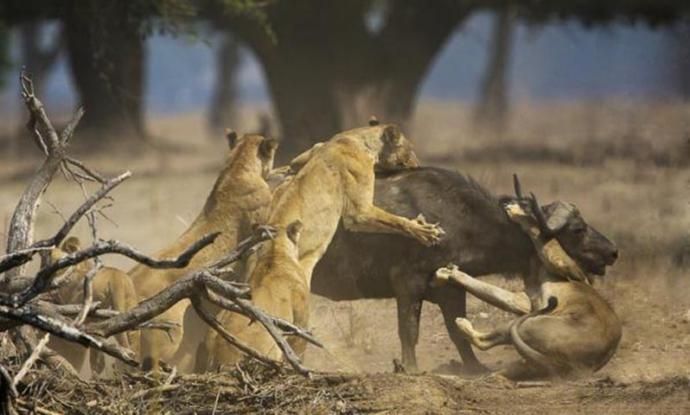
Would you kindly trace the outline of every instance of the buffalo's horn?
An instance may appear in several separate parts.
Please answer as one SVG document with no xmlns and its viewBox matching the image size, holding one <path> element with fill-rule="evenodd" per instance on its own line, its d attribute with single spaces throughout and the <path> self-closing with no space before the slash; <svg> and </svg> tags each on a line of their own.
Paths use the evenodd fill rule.
<svg viewBox="0 0 690 415">
<path fill-rule="evenodd" d="M 532 212 L 535 217 L 544 236 L 549 237 L 553 235 L 553 232 L 547 223 L 547 220 L 543 213 L 540 206 L 534 193 L 530 192 L 530 203 Z"/>
<path fill-rule="evenodd" d="M 519 199 L 523 199 L 523 196 L 520 182 L 518 177 L 516 173 L 514 173 L 513 176 L 513 181 L 515 193 L 517 198 Z"/>
</svg>

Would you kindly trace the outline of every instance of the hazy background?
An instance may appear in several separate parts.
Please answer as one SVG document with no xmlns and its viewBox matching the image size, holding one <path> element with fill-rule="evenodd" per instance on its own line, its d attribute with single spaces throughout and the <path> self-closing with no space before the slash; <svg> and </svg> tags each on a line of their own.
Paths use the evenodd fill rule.
<svg viewBox="0 0 690 415">
<path fill-rule="evenodd" d="M 634 24 L 612 23 L 604 27 L 587 28 L 575 20 L 537 26 L 519 23 L 515 29 L 512 57 L 508 70 L 508 94 L 511 100 L 561 100 L 619 98 L 642 100 L 646 99 L 673 100 L 686 97 L 688 91 L 680 88 L 674 73 L 680 63 L 690 67 L 690 62 L 678 62 L 678 40 L 673 28 L 652 27 L 642 22 Z M 155 35 L 147 40 L 146 87 L 144 100 L 147 114 L 152 115 L 206 110 L 209 106 L 217 75 L 214 57 L 218 48 L 213 33 L 204 33 L 203 37 Z M 435 60 L 421 87 L 421 99 L 473 102 L 477 99 L 491 35 L 492 14 L 486 11 L 472 17 L 454 32 Z M 236 75 L 238 106 L 247 103 L 270 106 L 270 97 L 262 69 L 251 51 L 242 46 Z M 66 57 L 62 53 L 46 79 L 45 102 L 60 110 L 70 110 L 77 100 L 70 76 Z M 21 108 L 16 82 L 12 82 L 0 93 L 0 113 L 13 113 Z M 13 30 L 11 37 L 11 61 L 14 74 L 21 66 L 19 30 Z M 46 23 L 43 42 L 47 42 L 59 30 L 58 23 Z"/>
</svg>

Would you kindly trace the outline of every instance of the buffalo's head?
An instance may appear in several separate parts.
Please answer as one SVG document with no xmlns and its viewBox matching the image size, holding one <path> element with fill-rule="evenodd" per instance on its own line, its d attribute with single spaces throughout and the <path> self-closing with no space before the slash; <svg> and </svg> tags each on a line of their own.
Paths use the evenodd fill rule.
<svg viewBox="0 0 690 415">
<path fill-rule="evenodd" d="M 618 256 L 618 249 L 614 243 L 585 221 L 577 207 L 571 203 L 558 201 L 541 206 L 532 192 L 528 198 L 522 194 L 520 183 L 516 175 L 514 175 L 514 181 L 516 197 L 530 209 L 538 224 L 544 238 L 557 238 L 563 248 L 578 264 L 583 269 L 590 273 L 597 275 L 605 275 L 606 267 L 614 264 Z"/>
</svg>

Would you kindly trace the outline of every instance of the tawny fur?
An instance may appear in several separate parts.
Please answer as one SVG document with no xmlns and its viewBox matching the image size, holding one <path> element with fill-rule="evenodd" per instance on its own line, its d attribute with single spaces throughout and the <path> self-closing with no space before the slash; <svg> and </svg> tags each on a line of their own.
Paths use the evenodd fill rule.
<svg viewBox="0 0 690 415">
<path fill-rule="evenodd" d="M 129 271 L 141 299 L 152 296 L 193 270 L 209 264 L 231 251 L 238 242 L 249 235 L 254 225 L 265 223 L 269 210 L 271 192 L 265 178 L 272 168 L 277 142 L 258 135 L 244 135 L 232 148 L 225 164 L 201 212 L 189 228 L 172 244 L 156 254 L 155 258 L 174 258 L 191 244 L 209 233 L 220 232 L 220 236 L 210 245 L 199 252 L 186 268 L 158 270 L 139 265 Z M 142 333 L 141 346 L 141 357 L 145 368 L 157 370 L 160 360 L 176 365 L 180 359 L 193 357 L 196 350 L 182 350 L 176 355 L 183 338 L 185 328 L 183 324 L 185 311 L 189 305 L 189 301 L 182 301 L 161 315 L 159 319 L 178 323 L 181 327 L 172 330 L 168 333 L 150 330 Z M 183 371 L 191 370 L 194 361 L 187 361 L 181 364 Z M 203 326 L 201 320 L 196 318 L 194 326 Z M 205 331 L 195 337 L 203 338 Z"/>
<path fill-rule="evenodd" d="M 304 225 L 297 247 L 299 267 L 307 291 L 310 286 L 313 269 L 325 252 L 342 218 L 345 228 L 352 231 L 396 233 L 415 238 L 426 245 L 438 243 L 443 232 L 437 225 L 429 224 L 422 219 L 411 220 L 391 214 L 373 205 L 375 170 L 386 170 L 417 167 L 418 162 L 409 142 L 395 125 L 380 125 L 350 130 L 338 134 L 327 142 L 319 144 L 296 158 L 289 167 L 297 173 L 277 188 L 275 192 L 268 224 L 277 229 L 286 229 L 296 221 Z M 216 366 L 231 364 L 236 360 L 236 353 L 230 346 L 213 340 L 215 336 L 211 335 L 206 345 L 216 344 L 215 349 L 209 349 Z M 274 256 L 264 255 L 259 251 L 251 280 L 258 281 L 264 278 L 259 274 L 271 268 L 270 264 Z M 288 292 L 271 293 L 277 297 L 300 301 L 303 305 L 292 304 L 293 309 L 306 309 L 307 298 L 299 290 L 295 293 Z M 281 277 L 279 271 L 270 279 L 292 281 L 297 270 L 287 271 L 287 276 Z M 222 311 L 220 317 L 234 328 L 237 319 Z M 287 288 L 286 282 L 276 282 L 276 286 Z M 275 245 L 274 250 L 280 249 L 280 245 Z"/>
<path fill-rule="evenodd" d="M 301 222 L 295 222 L 287 228 L 278 229 L 275 239 L 264 244 L 261 248 L 261 259 L 253 270 L 250 282 L 253 304 L 269 314 L 283 319 L 303 328 L 307 328 L 309 313 L 309 289 L 306 276 L 298 262 L 297 242 L 301 231 Z M 219 322 L 243 343 L 265 356 L 275 360 L 281 360 L 281 351 L 264 327 L 258 322 L 251 323 L 247 317 L 235 313 L 221 312 L 219 316 Z M 210 347 L 209 360 L 207 368 L 215 370 L 224 365 L 233 365 L 244 358 L 244 354 L 232 346 L 214 332 L 209 332 L 208 343 Z M 288 340 L 295 352 L 301 357 L 306 347 L 306 342 L 293 336 Z"/>
<path fill-rule="evenodd" d="M 129 275 L 119 269 L 108 267 L 103 267 L 97 272 L 92 281 L 92 288 L 93 302 L 100 302 L 100 307 L 122 312 L 132 309 L 138 302 L 138 298 Z M 81 304 L 84 300 L 84 279 L 94 266 L 92 261 L 86 260 L 59 274 L 67 279 L 58 290 L 51 292 L 52 298 L 58 304 Z M 86 365 L 90 355 L 90 366 L 92 370 L 103 366 L 101 362 L 95 363 L 104 356 L 98 356 L 98 352 L 67 342 L 57 338 L 52 338 L 50 346 L 66 357 L 79 373 L 86 377 L 90 375 L 88 366 Z M 53 261 L 60 259 L 81 249 L 81 244 L 78 238 L 70 237 L 65 240 L 60 248 L 56 248 L 51 251 L 51 257 Z M 140 336 L 138 331 L 131 331 L 114 336 L 118 343 L 138 354 L 140 346 Z"/>
<path fill-rule="evenodd" d="M 477 281 L 456 269 L 441 268 L 436 275 L 436 282 L 445 282 L 449 279 L 466 287 L 470 292 L 477 291 L 494 297 L 489 302 L 511 312 L 516 312 L 516 308 L 523 307 L 523 316 L 490 332 L 478 332 L 467 319 L 459 318 L 456 323 L 461 332 L 477 347 L 484 350 L 503 344 L 513 344 L 524 360 L 507 365 L 500 373 L 514 379 L 547 376 L 568 376 L 593 372 L 604 366 L 615 353 L 622 334 L 621 323 L 613 310 L 597 291 L 586 282 L 585 274 L 565 251 L 555 238 L 545 241 L 541 238 L 541 232 L 534 218 L 525 212 L 517 201 L 506 205 L 506 211 L 511 219 L 519 224 L 534 242 L 539 258 L 534 268 L 536 272 L 525 279 L 526 293 L 529 298 L 528 306 L 524 306 L 524 298 L 496 287 L 483 287 L 486 283 Z"/>
</svg>

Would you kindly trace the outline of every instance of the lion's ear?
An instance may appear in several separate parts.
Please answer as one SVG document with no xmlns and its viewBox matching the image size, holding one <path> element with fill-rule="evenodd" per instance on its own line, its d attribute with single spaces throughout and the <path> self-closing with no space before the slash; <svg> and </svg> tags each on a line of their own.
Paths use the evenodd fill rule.
<svg viewBox="0 0 690 415">
<path fill-rule="evenodd" d="M 297 244 L 299 240 L 303 228 L 303 224 L 300 220 L 296 220 L 288 225 L 286 232 L 289 239 L 295 244 Z"/>
<path fill-rule="evenodd" d="M 75 236 L 71 236 L 64 241 L 61 246 L 61 250 L 69 254 L 76 252 L 81 248 L 81 244 L 80 240 L 76 237 Z"/>
<path fill-rule="evenodd" d="M 234 130 L 228 128 L 228 129 L 225 130 L 225 137 L 227 141 L 230 150 L 231 149 L 232 150 L 235 146 L 237 142 L 238 135 L 237 134 Z"/>
<path fill-rule="evenodd" d="M 370 126 L 378 126 L 380 123 L 377 117 L 373 115 L 369 117 L 368 124 Z"/>
<path fill-rule="evenodd" d="M 259 146 L 259 156 L 265 159 L 268 159 L 273 157 L 278 147 L 278 140 L 270 138 L 264 138 Z"/>
<path fill-rule="evenodd" d="M 402 136 L 402 134 L 398 126 L 392 124 L 385 127 L 382 134 L 382 139 L 384 143 L 395 145 L 400 144 Z"/>
</svg>

